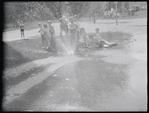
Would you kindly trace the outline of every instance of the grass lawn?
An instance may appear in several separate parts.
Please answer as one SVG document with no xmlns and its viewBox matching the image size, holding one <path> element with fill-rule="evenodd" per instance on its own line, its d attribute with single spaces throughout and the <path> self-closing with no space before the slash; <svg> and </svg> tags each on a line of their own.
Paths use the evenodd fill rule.
<svg viewBox="0 0 149 113">
<path fill-rule="evenodd" d="M 49 56 L 53 55 L 53 53 L 49 52 L 46 51 L 42 49 L 41 39 L 37 38 L 33 38 L 35 39 L 24 40 L 20 40 L 7 42 L 3 42 L 4 48 L 4 66 L 5 68 L 9 68 L 17 66 L 23 64 L 21 63 L 25 63 L 30 62 L 30 61 L 39 59 L 48 57 Z"/>
</svg>

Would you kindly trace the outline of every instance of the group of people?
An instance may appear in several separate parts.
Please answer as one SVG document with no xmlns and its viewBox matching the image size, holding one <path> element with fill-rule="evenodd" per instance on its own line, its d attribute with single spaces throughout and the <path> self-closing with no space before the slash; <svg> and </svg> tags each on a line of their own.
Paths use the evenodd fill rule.
<svg viewBox="0 0 149 113">
<path fill-rule="evenodd" d="M 85 29 L 84 28 L 80 28 L 79 22 L 77 20 L 77 15 L 76 15 L 69 17 L 68 13 L 66 16 L 62 16 L 64 17 L 60 19 L 61 24 L 60 25 L 60 34 L 62 37 L 62 33 L 64 30 L 65 34 L 68 34 L 69 39 L 70 37 L 70 42 L 72 46 L 75 45 L 76 45 L 76 51 L 79 43 L 80 44 L 84 46 L 85 47 L 90 48 L 92 46 L 90 42 L 95 42 L 98 48 L 99 47 L 111 47 L 117 45 L 116 43 L 111 43 L 107 41 L 102 38 L 101 38 L 99 30 L 99 28 L 96 28 L 95 31 L 95 35 L 93 37 L 88 35 L 85 31 Z"/>
<path fill-rule="evenodd" d="M 59 19 L 60 23 L 60 35 L 64 41 L 65 43 L 66 41 L 66 43 L 69 47 L 67 48 L 74 49 L 77 47 L 78 42 L 78 38 L 79 24 L 77 20 L 77 15 L 68 16 L 70 15 L 68 14 L 64 15 L 63 16 L 63 17 Z M 62 36 L 63 32 L 65 32 L 65 37 Z"/>
<path fill-rule="evenodd" d="M 64 40 L 62 41 L 67 42 L 66 46 L 69 42 L 69 47 L 67 48 L 71 47 L 71 49 L 75 47 L 73 46 L 77 46 L 74 44 L 77 44 L 77 37 L 76 39 L 77 35 L 77 32 L 79 27 L 78 22 L 75 22 L 76 14 L 75 16 L 71 16 L 71 17 L 66 14 L 66 15 L 59 19 L 60 23 L 60 32 L 61 40 Z M 39 28 L 39 32 L 41 36 L 42 44 L 44 49 L 48 49 L 56 51 L 56 40 L 54 26 L 53 28 L 52 23 L 53 22 L 49 21 L 48 22 L 44 24 L 40 23 L 38 23 Z M 65 36 L 63 38 L 63 31 L 65 32 Z"/>
<path fill-rule="evenodd" d="M 78 50 L 78 47 L 80 44 L 84 46 L 85 47 L 90 48 L 92 46 L 90 42 L 94 42 L 98 47 L 110 47 L 118 44 L 114 43 L 110 43 L 102 38 L 101 38 L 99 30 L 99 28 L 96 28 L 95 31 L 95 35 L 93 36 L 89 36 L 86 32 L 84 28 L 80 28 L 79 22 L 77 20 L 77 15 L 71 16 L 70 17 L 68 13 L 61 18 L 59 19 L 60 23 L 60 36 L 62 41 L 63 39 L 65 43 L 66 41 L 68 45 L 69 42 L 69 47 L 76 49 L 73 51 Z M 56 40 L 54 26 L 52 26 L 52 22 L 50 20 L 43 24 L 40 21 L 38 24 L 39 30 L 38 32 L 40 33 L 42 45 L 43 47 L 41 48 L 46 49 L 50 49 L 52 51 L 56 51 Z M 20 23 L 21 37 L 25 39 L 24 32 L 24 26 L 23 22 Z M 62 32 L 65 32 L 65 36 L 63 36 Z"/>
<path fill-rule="evenodd" d="M 118 45 L 116 44 L 118 43 L 112 43 L 114 42 L 111 43 L 107 41 L 101 37 L 99 28 L 96 28 L 95 31 L 95 35 L 91 36 L 87 35 L 87 33 L 86 33 L 84 28 L 80 28 L 80 34 L 79 32 L 80 37 L 79 41 L 82 42 L 83 46 L 89 48 L 91 47 L 91 43 L 89 42 L 92 42 L 96 44 L 96 47 L 110 47 Z"/>
<path fill-rule="evenodd" d="M 40 23 L 38 23 L 39 29 L 38 33 L 39 32 L 41 36 L 41 39 L 43 47 L 41 48 L 45 49 L 48 49 L 55 50 L 55 42 L 56 44 L 55 39 L 55 33 L 53 25 L 52 27 L 52 23 L 53 22 L 49 21 L 48 22 L 44 24 Z"/>
<path fill-rule="evenodd" d="M 67 13 L 66 15 L 59 19 L 60 23 L 60 34 L 61 38 L 70 43 L 68 44 L 77 51 L 79 44 L 83 45 L 85 47 L 90 48 L 91 46 L 90 42 L 94 41 L 98 48 L 99 47 L 111 47 L 118 44 L 114 43 L 110 43 L 102 38 L 101 39 L 100 32 L 99 28 L 96 28 L 95 31 L 95 35 L 92 37 L 87 34 L 84 28 L 80 28 L 79 22 L 77 20 L 77 15 L 71 16 L 70 17 Z M 43 27 L 40 22 L 38 25 L 39 25 L 39 31 L 41 35 L 42 43 L 44 47 L 42 47 L 47 49 L 50 48 L 52 50 L 56 49 L 55 44 L 56 46 L 55 33 L 54 28 L 51 21 L 48 21 L 47 24 L 43 24 Z M 63 32 L 65 32 L 65 36 L 63 36 Z"/>
<path fill-rule="evenodd" d="M 120 13 L 117 12 L 117 14 L 116 14 L 116 10 L 112 8 L 111 9 L 110 11 L 104 11 L 103 17 L 106 18 L 113 18 L 113 19 L 117 17 L 115 16 L 120 17 L 121 17 Z"/>
<path fill-rule="evenodd" d="M 48 23 L 43 24 L 39 22 L 38 25 L 39 29 L 38 33 L 39 32 L 41 36 L 42 45 L 43 47 L 41 48 L 45 49 L 49 49 L 54 50 L 55 48 L 55 37 L 54 39 L 55 35 L 54 27 L 52 26 L 52 22 L 50 21 L 46 22 Z M 21 37 L 22 39 L 26 39 L 24 33 L 24 25 L 23 21 L 20 21 L 18 22 L 20 27 Z"/>
</svg>

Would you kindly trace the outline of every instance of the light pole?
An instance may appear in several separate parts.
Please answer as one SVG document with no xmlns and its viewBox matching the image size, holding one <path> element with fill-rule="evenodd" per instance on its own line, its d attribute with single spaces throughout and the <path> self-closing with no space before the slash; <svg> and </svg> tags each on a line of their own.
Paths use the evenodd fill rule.
<svg viewBox="0 0 149 113">
<path fill-rule="evenodd" d="M 115 2 L 116 4 L 116 25 L 118 25 L 118 21 L 117 14 L 117 3 L 119 2 Z"/>
</svg>

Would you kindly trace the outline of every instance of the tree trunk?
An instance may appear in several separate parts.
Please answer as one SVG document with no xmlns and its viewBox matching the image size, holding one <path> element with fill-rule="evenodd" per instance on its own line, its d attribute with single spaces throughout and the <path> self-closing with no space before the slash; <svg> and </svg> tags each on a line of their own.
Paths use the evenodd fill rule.
<svg viewBox="0 0 149 113">
<path fill-rule="evenodd" d="M 93 10 L 94 22 L 95 23 L 96 23 L 95 14 L 95 10 Z"/>
</svg>

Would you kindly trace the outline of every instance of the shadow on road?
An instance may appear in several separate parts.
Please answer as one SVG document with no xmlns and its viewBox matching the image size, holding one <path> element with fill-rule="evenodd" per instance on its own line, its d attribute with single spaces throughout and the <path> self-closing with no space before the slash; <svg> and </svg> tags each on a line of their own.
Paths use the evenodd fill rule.
<svg viewBox="0 0 149 113">
<path fill-rule="evenodd" d="M 3 42 L 3 48 L 4 46 L 3 53 L 3 57 L 4 59 L 3 60 L 4 68 L 8 68 L 17 66 L 23 63 L 30 62 L 31 60 L 31 59 L 24 57 L 21 53 L 17 51 L 9 45 L 9 42 L 5 43 L 7 42 Z"/>
<path fill-rule="evenodd" d="M 39 48 L 41 47 L 39 46 L 35 50 L 31 47 L 34 47 L 35 48 L 35 39 L 31 40 L 30 38 L 30 40 L 26 40 L 22 41 L 22 40 L 10 42 L 3 42 L 3 95 L 2 97 L 5 102 L 5 97 L 11 97 L 11 92 L 9 93 L 8 94 L 8 90 L 16 86 L 18 87 L 18 92 L 19 90 L 19 86 L 17 85 L 21 84 L 21 82 L 27 83 L 27 79 L 28 80 L 36 75 L 46 69 L 47 65 L 42 66 L 33 62 L 34 61 L 39 59 L 48 57 L 51 53 L 42 53 L 42 51 L 35 51 L 40 49 Z M 4 105 L 3 108 L 3 110 L 7 111 L 11 111 L 13 110 L 18 111 L 22 110 L 21 111 L 32 104 L 33 101 L 39 98 L 39 95 L 45 91 L 47 86 L 45 88 L 45 84 L 43 83 L 44 85 L 39 84 L 39 87 L 31 88 L 28 92 L 23 94 L 24 95 L 20 96 L 27 99 L 21 99 L 20 101 L 16 99 L 16 100 Z M 12 91 L 12 96 L 16 97 L 20 94 L 14 93 Z M 32 49 L 30 51 L 24 52 L 28 49 Z M 51 87 L 55 87 L 54 86 L 55 83 L 57 82 L 53 83 Z M 43 73 L 49 75 L 49 73 L 47 72 Z M 35 57 L 38 53 L 39 57 Z M 40 46 L 40 44 L 39 43 L 41 42 L 37 41 Z M 34 41 L 34 44 L 31 43 L 33 43 Z M 27 98 L 26 96 L 27 94 Z"/>
</svg>

